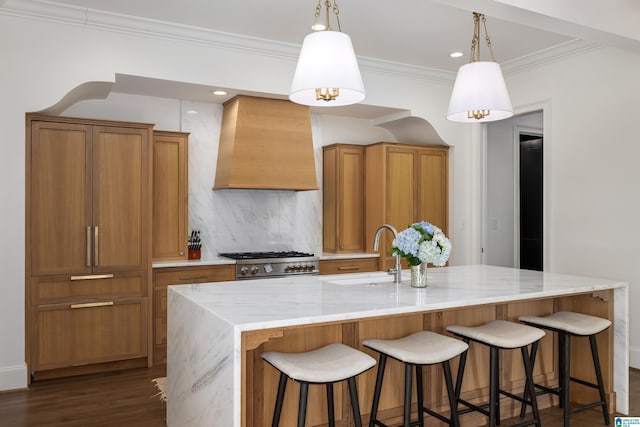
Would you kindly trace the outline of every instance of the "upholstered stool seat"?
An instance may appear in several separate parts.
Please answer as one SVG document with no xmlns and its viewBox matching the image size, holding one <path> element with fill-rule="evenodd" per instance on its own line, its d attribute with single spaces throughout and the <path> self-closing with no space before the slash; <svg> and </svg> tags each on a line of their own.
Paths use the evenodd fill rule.
<svg viewBox="0 0 640 427">
<path fill-rule="evenodd" d="M 414 366 L 416 373 L 416 384 L 418 403 L 418 425 L 424 425 L 424 411 L 452 426 L 459 426 L 456 407 L 455 392 L 451 375 L 450 360 L 467 351 L 468 344 L 456 339 L 428 331 L 422 331 L 397 339 L 368 339 L 363 341 L 363 345 L 378 352 L 380 357 L 369 426 L 386 426 L 376 418 L 387 357 L 391 357 L 405 364 L 404 426 L 409 426 L 416 423 L 410 421 L 412 376 Z M 422 366 L 442 363 L 450 404 L 451 412 L 450 419 L 424 406 L 422 372 Z"/>
<path fill-rule="evenodd" d="M 361 426 L 360 414 L 355 377 L 375 365 L 375 359 L 360 351 L 343 344 L 336 343 L 325 346 L 318 349 L 300 353 L 264 352 L 261 357 L 275 368 L 280 371 L 280 378 L 273 419 L 272 426 L 277 427 L 279 423 L 286 385 L 287 377 L 300 383 L 300 394 L 298 414 L 298 427 L 304 427 L 309 384 L 326 384 L 329 426 L 334 426 L 333 383 L 346 380 L 348 382 L 355 425 Z"/>
<path fill-rule="evenodd" d="M 524 426 L 534 424 L 540 427 L 540 419 L 536 399 L 529 399 L 515 395 L 500 388 L 499 350 L 504 349 L 520 349 L 527 379 L 526 386 L 532 396 L 533 392 L 532 364 L 528 346 L 532 347 L 531 353 L 535 352 L 539 341 L 546 334 L 543 330 L 518 323 L 500 320 L 496 320 L 477 326 L 470 326 L 452 325 L 445 328 L 450 332 L 462 338 L 465 343 L 473 341 L 490 347 L 489 402 L 483 405 L 476 405 L 460 398 L 460 394 L 466 361 L 466 352 L 461 357 L 456 385 L 456 401 L 469 408 L 458 412 L 462 413 L 477 411 L 489 417 L 489 426 L 494 427 L 500 423 L 500 394 L 532 406 L 533 412 L 533 419 L 517 424 L 517 426 Z"/>
<path fill-rule="evenodd" d="M 536 395 L 551 393 L 560 396 L 560 405 L 563 409 L 563 426 L 568 427 L 570 423 L 570 414 L 595 407 L 601 406 L 605 425 L 610 425 L 609 416 L 597 347 L 596 335 L 610 327 L 611 322 L 607 319 L 579 313 L 562 311 L 544 317 L 530 316 L 522 316 L 518 319 L 523 323 L 556 332 L 558 337 L 559 359 L 559 383 L 557 388 L 549 388 L 535 383 L 535 387 L 540 390 Z M 570 376 L 570 348 L 571 336 L 589 338 L 596 379 L 596 384 L 579 379 Z M 584 405 L 571 408 L 569 403 L 570 397 L 570 385 L 571 381 L 593 388 L 597 389 L 599 393 L 599 401 Z M 524 416 L 526 408 L 522 407 L 521 416 Z M 535 363 L 535 352 L 532 356 L 532 363 Z"/>
</svg>

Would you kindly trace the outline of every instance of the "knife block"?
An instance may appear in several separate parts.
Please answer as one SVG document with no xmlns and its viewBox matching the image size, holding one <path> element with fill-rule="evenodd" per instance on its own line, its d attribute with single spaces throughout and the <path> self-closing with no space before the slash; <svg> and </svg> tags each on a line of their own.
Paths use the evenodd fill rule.
<svg viewBox="0 0 640 427">
<path fill-rule="evenodd" d="M 200 260 L 201 258 L 201 249 L 189 249 L 188 252 L 188 259 L 191 260 Z"/>
</svg>

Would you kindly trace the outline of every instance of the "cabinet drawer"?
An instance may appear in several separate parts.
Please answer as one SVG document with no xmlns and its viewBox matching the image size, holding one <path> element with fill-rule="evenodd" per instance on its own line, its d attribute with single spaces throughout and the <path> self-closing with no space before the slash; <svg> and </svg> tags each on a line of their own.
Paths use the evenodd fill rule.
<svg viewBox="0 0 640 427">
<path fill-rule="evenodd" d="M 137 358 L 147 356 L 147 298 L 138 298 L 93 302 L 89 303 L 57 304 L 35 306 L 31 308 L 32 324 L 31 346 L 32 362 L 31 368 L 35 371 Z"/>
<path fill-rule="evenodd" d="M 34 305 L 95 299 L 101 299 L 115 297 L 142 297 L 147 295 L 146 282 L 146 272 L 142 271 L 131 272 L 80 276 L 57 276 L 33 277 L 31 281 L 31 304 Z"/>
<path fill-rule="evenodd" d="M 214 266 L 177 267 L 157 269 L 154 272 L 154 288 L 159 289 L 166 288 L 166 286 L 176 284 L 204 283 L 208 282 L 225 281 L 235 280 L 235 265 L 218 265 Z"/>
<path fill-rule="evenodd" d="M 370 258 L 358 258 L 334 260 L 321 260 L 319 263 L 320 274 L 333 274 L 356 273 L 377 271 L 378 263 L 378 257 L 372 257 Z"/>
</svg>

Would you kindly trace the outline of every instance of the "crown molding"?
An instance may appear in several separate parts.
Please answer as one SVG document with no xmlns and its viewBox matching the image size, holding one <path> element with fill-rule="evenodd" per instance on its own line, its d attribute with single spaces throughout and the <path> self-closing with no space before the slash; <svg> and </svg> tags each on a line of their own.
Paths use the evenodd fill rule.
<svg viewBox="0 0 640 427">
<path fill-rule="evenodd" d="M 588 41 L 578 39 L 574 39 L 567 42 L 509 61 L 502 63 L 501 68 L 505 74 L 514 74 L 538 68 L 552 63 L 561 61 L 573 56 L 582 54 L 602 47 L 600 44 Z"/>
<path fill-rule="evenodd" d="M 98 10 L 50 2 L 46 0 L 0 0 L 0 15 L 5 15 L 113 32 L 170 40 L 231 50 L 279 58 L 296 62 L 302 45 L 281 42 L 240 35 L 127 15 L 111 13 Z M 450 86 L 454 84 L 456 73 L 448 71 L 366 57 L 358 57 L 358 62 L 362 70 L 373 73 L 424 81 L 429 81 Z M 594 49 L 597 44 L 576 40 L 501 64 L 505 74 L 521 72 L 560 60 L 566 57 Z"/>
</svg>

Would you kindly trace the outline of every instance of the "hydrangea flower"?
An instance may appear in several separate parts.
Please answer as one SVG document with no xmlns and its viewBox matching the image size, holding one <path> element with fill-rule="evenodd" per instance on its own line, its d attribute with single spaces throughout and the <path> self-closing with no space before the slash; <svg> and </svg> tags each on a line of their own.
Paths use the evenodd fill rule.
<svg viewBox="0 0 640 427">
<path fill-rule="evenodd" d="M 398 234 L 397 238 L 393 240 L 391 252 L 393 255 L 397 254 L 406 259 L 411 266 L 416 266 L 422 263 L 431 263 L 436 266 L 441 266 L 445 265 L 449 258 L 451 251 L 451 245 L 450 241 L 444 234 L 441 229 L 425 221 L 421 221 L 413 224 Z"/>
</svg>

